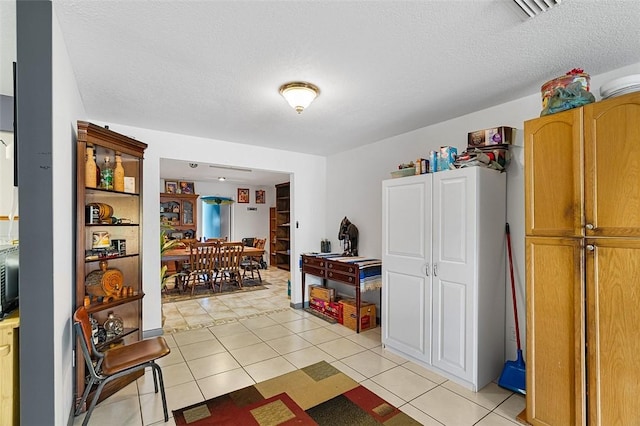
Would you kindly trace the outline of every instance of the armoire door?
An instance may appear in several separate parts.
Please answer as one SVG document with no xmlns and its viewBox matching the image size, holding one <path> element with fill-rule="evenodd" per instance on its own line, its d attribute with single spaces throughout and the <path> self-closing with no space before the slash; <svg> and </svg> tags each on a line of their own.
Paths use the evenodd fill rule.
<svg viewBox="0 0 640 426">
<path fill-rule="evenodd" d="M 454 171 L 434 174 L 433 193 L 432 257 L 433 261 L 433 324 L 432 329 L 433 337 L 432 364 L 437 367 L 469 382 L 473 381 L 473 360 L 474 348 L 473 335 L 474 317 L 475 249 L 477 204 L 476 195 L 477 169 L 467 168 Z"/>
<path fill-rule="evenodd" d="M 640 93 L 631 94 L 584 106 L 585 134 L 585 214 L 586 236 L 611 236 L 640 237 Z"/>
<path fill-rule="evenodd" d="M 529 236 L 560 236 L 571 237 L 584 235 L 582 227 L 583 207 L 582 193 L 583 173 L 582 109 L 578 108 L 528 121 L 524 123 L 525 137 L 525 234 Z"/>
<path fill-rule="evenodd" d="M 526 392 L 527 421 L 533 425 L 585 425 L 584 379 L 585 375 L 584 322 L 583 256 L 580 238 L 528 237 L 525 239 L 527 302 L 527 335 Z"/>
<path fill-rule="evenodd" d="M 588 401 L 590 425 L 637 425 L 640 418 L 640 405 L 638 401 L 640 393 L 640 239 L 623 239 L 587 238 L 586 243 L 586 256 L 588 341 L 588 368 L 587 372 L 589 388 Z"/>
<path fill-rule="evenodd" d="M 430 363 L 431 346 L 430 324 L 431 312 L 431 187 L 432 183 L 431 174 L 383 181 L 382 208 L 383 233 L 382 238 L 382 272 L 383 276 L 382 321 L 382 336 L 384 344 L 426 363 Z"/>
</svg>

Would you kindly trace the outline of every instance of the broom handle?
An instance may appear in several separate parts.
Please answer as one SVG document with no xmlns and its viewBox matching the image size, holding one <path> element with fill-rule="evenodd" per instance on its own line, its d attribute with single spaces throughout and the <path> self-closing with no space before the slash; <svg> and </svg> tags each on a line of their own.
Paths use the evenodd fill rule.
<svg viewBox="0 0 640 426">
<path fill-rule="evenodd" d="M 517 310 L 517 306 L 514 277 L 512 256 L 511 249 L 510 228 L 508 223 L 506 223 L 506 232 L 508 253 L 510 273 L 512 294 L 513 305 L 514 315 L 517 346 L 518 351 L 522 350 L 521 349 L 521 345 L 519 329 L 519 324 Z"/>
</svg>

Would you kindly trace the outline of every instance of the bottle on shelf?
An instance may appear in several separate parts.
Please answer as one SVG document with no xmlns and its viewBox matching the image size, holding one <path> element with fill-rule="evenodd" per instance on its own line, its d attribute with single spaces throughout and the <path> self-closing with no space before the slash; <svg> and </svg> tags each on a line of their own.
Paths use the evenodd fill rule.
<svg viewBox="0 0 640 426">
<path fill-rule="evenodd" d="M 113 190 L 113 170 L 111 162 L 109 156 L 106 156 L 101 170 L 101 189 Z"/>
<path fill-rule="evenodd" d="M 122 165 L 122 162 L 120 153 L 116 152 L 115 157 L 115 165 L 113 173 L 113 189 L 116 191 L 124 192 L 124 169 Z"/>
<path fill-rule="evenodd" d="M 97 165 L 95 161 L 94 154 L 94 150 L 93 146 L 87 146 L 86 151 L 85 179 L 85 187 L 95 188 L 97 185 Z"/>
</svg>

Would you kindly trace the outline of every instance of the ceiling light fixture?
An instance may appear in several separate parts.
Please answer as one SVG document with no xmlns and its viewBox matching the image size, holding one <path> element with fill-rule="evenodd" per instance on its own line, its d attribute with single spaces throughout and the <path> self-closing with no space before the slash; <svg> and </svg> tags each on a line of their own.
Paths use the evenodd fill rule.
<svg viewBox="0 0 640 426">
<path fill-rule="evenodd" d="M 226 179 L 224 176 L 220 176 L 219 178 L 218 176 L 218 181 L 224 182 Z"/>
<path fill-rule="evenodd" d="M 516 5 L 531 18 L 532 18 L 548 10 L 552 7 L 556 6 L 561 3 L 562 0 L 513 0 Z"/>
<path fill-rule="evenodd" d="M 189 163 L 189 167 L 192 168 L 197 168 L 198 166 L 198 164 L 196 163 Z"/>
<path fill-rule="evenodd" d="M 292 108 L 294 108 L 297 112 L 299 114 L 310 105 L 320 92 L 319 88 L 310 83 L 304 82 L 292 82 L 284 84 L 280 87 L 279 91 Z"/>
</svg>

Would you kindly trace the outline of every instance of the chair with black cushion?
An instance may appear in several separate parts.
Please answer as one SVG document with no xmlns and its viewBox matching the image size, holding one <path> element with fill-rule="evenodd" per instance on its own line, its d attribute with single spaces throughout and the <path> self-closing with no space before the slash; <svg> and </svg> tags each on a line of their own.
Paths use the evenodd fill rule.
<svg viewBox="0 0 640 426">
<path fill-rule="evenodd" d="M 143 370 L 149 367 L 153 369 L 154 387 L 156 394 L 160 388 L 163 406 L 164 422 L 168 421 L 168 412 L 162 372 L 160 366 L 154 361 L 170 353 L 170 349 L 164 338 L 160 336 L 120 346 L 101 352 L 96 347 L 92 338 L 91 322 L 85 307 L 81 306 L 74 312 L 74 328 L 83 353 L 90 379 L 85 388 L 82 398 L 75 409 L 75 416 L 80 415 L 91 389 L 97 384 L 96 391 L 81 425 L 86 426 L 105 385 L 112 381 L 136 371 Z"/>
<path fill-rule="evenodd" d="M 262 282 L 261 276 L 259 271 L 261 267 L 261 256 L 258 258 L 249 256 L 245 256 L 241 262 L 240 265 L 243 270 L 243 279 L 245 278 L 248 271 L 251 273 L 251 279 L 256 279 L 254 274 L 256 271 L 260 282 Z M 256 238 L 254 241 L 254 248 L 264 249 L 266 239 L 260 239 Z"/>
</svg>

